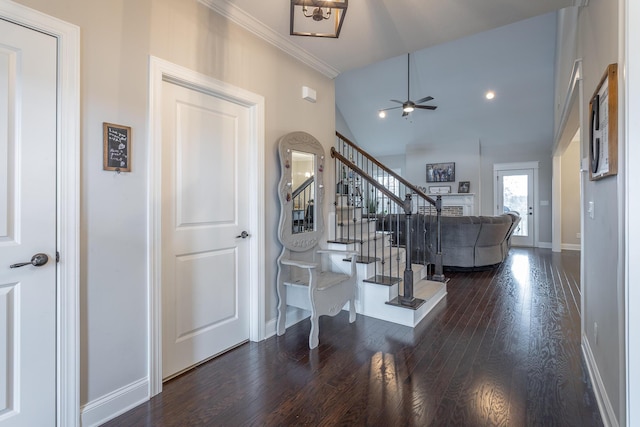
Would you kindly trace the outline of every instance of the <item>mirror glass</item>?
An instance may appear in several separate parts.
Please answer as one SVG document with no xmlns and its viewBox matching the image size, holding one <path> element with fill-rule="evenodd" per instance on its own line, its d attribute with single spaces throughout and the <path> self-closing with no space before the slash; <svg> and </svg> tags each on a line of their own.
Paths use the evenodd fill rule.
<svg viewBox="0 0 640 427">
<path fill-rule="evenodd" d="M 291 155 L 292 162 L 291 169 L 292 191 L 292 233 L 295 234 L 314 231 L 314 213 L 315 179 L 314 154 L 292 150 Z"/>
<path fill-rule="evenodd" d="M 285 135 L 278 141 L 281 175 L 278 187 L 278 195 L 281 205 L 278 237 L 285 250 L 297 252 L 303 252 L 315 247 L 323 236 L 324 231 L 323 210 L 324 187 L 323 176 L 325 158 L 324 149 L 317 139 L 305 132 L 297 131 Z"/>
</svg>

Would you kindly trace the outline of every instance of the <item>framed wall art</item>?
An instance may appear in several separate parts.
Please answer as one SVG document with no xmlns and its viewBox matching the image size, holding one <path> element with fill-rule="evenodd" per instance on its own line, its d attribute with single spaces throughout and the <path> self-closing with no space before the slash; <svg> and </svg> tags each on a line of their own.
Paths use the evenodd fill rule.
<svg viewBox="0 0 640 427">
<path fill-rule="evenodd" d="M 131 127 L 108 123 L 103 123 L 103 170 L 121 172 L 131 172 Z"/>
<path fill-rule="evenodd" d="M 426 165 L 426 182 L 455 182 L 455 162 L 449 162 L 447 163 L 435 163 Z"/>
<path fill-rule="evenodd" d="M 617 76 L 617 64 L 610 64 L 607 68 L 589 103 L 590 128 L 589 133 L 589 162 L 590 180 L 597 180 L 617 174 L 618 152 L 618 125 L 617 121 L 618 111 Z"/>
<path fill-rule="evenodd" d="M 451 186 L 429 186 L 429 193 L 432 194 L 447 194 L 451 193 Z"/>
<path fill-rule="evenodd" d="M 458 187 L 458 193 L 469 193 L 470 187 L 470 181 L 460 181 Z"/>
</svg>

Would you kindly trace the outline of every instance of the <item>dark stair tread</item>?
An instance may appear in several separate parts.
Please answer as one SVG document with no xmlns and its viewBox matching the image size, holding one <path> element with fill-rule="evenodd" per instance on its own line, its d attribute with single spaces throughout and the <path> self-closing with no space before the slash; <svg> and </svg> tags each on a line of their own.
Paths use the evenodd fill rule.
<svg viewBox="0 0 640 427">
<path fill-rule="evenodd" d="M 399 307 L 409 309 L 416 310 L 422 305 L 425 303 L 425 300 L 419 299 L 420 298 L 415 298 L 415 305 L 411 306 L 402 304 L 400 301 L 401 296 L 399 296 L 385 303 L 385 304 Z"/>
<path fill-rule="evenodd" d="M 363 282 L 370 283 L 378 284 L 387 286 L 391 286 L 401 282 L 402 280 L 401 278 L 397 277 L 384 276 L 380 275 L 375 275 L 370 278 L 363 280 Z"/>
<path fill-rule="evenodd" d="M 330 240 L 329 239 L 328 243 L 347 244 L 358 243 L 359 241 L 359 240 L 343 238 L 338 238 L 340 239 Z"/>
<path fill-rule="evenodd" d="M 367 264 L 379 261 L 381 260 L 380 258 L 363 256 L 357 256 L 356 258 L 356 262 L 362 264 Z M 343 261 L 351 262 L 350 261 L 352 260 L 350 258 L 343 259 Z"/>
</svg>

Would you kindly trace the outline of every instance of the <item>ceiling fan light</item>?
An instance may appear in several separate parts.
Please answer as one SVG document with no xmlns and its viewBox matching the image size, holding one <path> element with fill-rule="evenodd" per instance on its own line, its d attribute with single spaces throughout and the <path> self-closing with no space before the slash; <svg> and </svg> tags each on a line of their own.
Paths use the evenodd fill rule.
<svg viewBox="0 0 640 427">
<path fill-rule="evenodd" d="M 409 105 L 403 107 L 403 112 L 410 113 L 414 111 L 414 107 Z"/>
</svg>

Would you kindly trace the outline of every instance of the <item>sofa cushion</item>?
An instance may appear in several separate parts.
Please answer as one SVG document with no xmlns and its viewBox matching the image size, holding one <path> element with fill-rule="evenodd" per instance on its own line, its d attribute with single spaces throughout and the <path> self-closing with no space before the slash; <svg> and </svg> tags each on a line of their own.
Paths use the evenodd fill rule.
<svg viewBox="0 0 640 427">
<path fill-rule="evenodd" d="M 482 225 L 480 217 L 472 216 L 453 217 L 443 216 L 441 219 L 441 228 L 443 265 L 448 266 L 474 266 L 475 252 L 475 247 Z"/>
<path fill-rule="evenodd" d="M 498 216 L 441 216 L 441 235 L 442 265 L 449 267 L 458 267 L 469 268 L 491 266 L 501 263 L 506 257 L 509 249 L 508 240 L 516 225 L 519 220 L 519 216 L 511 213 Z M 411 247 L 412 259 L 414 263 L 435 262 L 437 227 L 436 216 L 413 214 L 411 221 Z M 391 232 L 394 242 L 401 245 L 406 245 L 406 231 L 404 215 L 393 214 L 378 217 L 378 230 Z"/>
<path fill-rule="evenodd" d="M 506 239 L 509 231 L 513 222 L 512 217 L 508 215 L 504 214 L 503 215 L 492 217 L 481 216 L 481 221 L 482 225 L 475 248 L 475 253 L 474 266 L 480 266 L 497 264 L 504 261 L 502 244 Z"/>
</svg>

